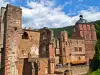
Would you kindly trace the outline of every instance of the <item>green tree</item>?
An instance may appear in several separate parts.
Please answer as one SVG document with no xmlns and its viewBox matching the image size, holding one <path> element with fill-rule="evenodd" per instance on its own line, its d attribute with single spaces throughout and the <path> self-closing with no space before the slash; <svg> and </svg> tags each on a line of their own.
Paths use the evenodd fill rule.
<svg viewBox="0 0 100 75">
<path fill-rule="evenodd" d="M 91 75 L 100 75 L 100 69 L 97 70 L 91 73 Z"/>
<path fill-rule="evenodd" d="M 97 42 L 95 48 L 96 51 L 95 56 L 93 60 L 93 64 L 92 67 L 93 65 L 92 69 L 93 73 L 92 71 L 91 75 L 100 75 L 100 21 L 96 21 L 95 27 L 96 29 L 97 38 Z"/>
<path fill-rule="evenodd" d="M 67 31 L 68 33 L 68 35 L 70 38 L 74 29 L 74 26 L 66 26 L 68 27 L 58 28 L 52 28 L 50 29 L 54 31 L 54 37 L 60 36 L 59 35 L 62 30 L 63 31 Z"/>
<path fill-rule="evenodd" d="M 97 37 L 97 41 L 95 49 L 96 51 L 95 59 L 99 60 L 100 62 L 100 21 L 96 21 L 96 25 L 95 25 Z"/>
</svg>

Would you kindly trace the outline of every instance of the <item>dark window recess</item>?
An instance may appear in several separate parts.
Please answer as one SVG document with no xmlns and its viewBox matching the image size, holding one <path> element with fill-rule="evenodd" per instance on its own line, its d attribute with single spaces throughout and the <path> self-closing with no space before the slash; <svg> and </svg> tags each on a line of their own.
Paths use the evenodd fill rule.
<svg viewBox="0 0 100 75">
<path fill-rule="evenodd" d="M 78 51 L 78 48 L 76 47 L 74 47 L 75 51 Z"/>
<path fill-rule="evenodd" d="M 22 36 L 22 39 L 29 39 L 27 32 L 24 32 Z"/>
<path fill-rule="evenodd" d="M 67 41 L 66 44 L 67 46 Z"/>
<path fill-rule="evenodd" d="M 82 44 L 84 44 L 84 41 L 82 41 Z"/>
<path fill-rule="evenodd" d="M 42 55 L 43 57 L 47 57 L 48 52 L 47 52 L 46 48 L 47 50 L 46 46 L 43 46 L 42 49 Z"/>
<path fill-rule="evenodd" d="M 82 51 L 82 47 L 79 47 L 79 51 Z"/>
<path fill-rule="evenodd" d="M 63 52 L 65 53 L 65 48 L 63 48 Z"/>
<path fill-rule="evenodd" d="M 17 29 L 17 27 L 14 27 L 15 32 Z"/>
</svg>

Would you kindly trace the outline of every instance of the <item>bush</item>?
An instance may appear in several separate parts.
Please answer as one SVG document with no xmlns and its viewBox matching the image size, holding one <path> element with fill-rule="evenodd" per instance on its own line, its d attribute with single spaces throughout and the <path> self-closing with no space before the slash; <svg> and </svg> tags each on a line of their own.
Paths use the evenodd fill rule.
<svg viewBox="0 0 100 75">
<path fill-rule="evenodd" d="M 100 69 L 97 70 L 91 73 L 91 75 L 100 75 Z"/>
</svg>

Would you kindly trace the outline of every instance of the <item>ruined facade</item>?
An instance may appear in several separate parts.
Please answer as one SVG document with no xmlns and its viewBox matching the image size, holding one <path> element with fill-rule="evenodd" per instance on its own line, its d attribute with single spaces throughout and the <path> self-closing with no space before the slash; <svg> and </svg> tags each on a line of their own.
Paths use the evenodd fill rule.
<svg viewBox="0 0 100 75">
<path fill-rule="evenodd" d="M 87 64 L 89 64 L 90 60 L 92 60 L 95 53 L 95 44 L 97 39 L 96 36 L 95 28 L 93 23 L 89 23 L 85 20 L 84 20 L 82 16 L 80 16 L 80 20 L 76 22 L 75 28 L 73 33 L 71 39 L 68 38 L 68 33 L 65 31 L 61 31 L 61 32 L 58 37 L 54 38 L 54 36 L 53 31 L 45 27 L 41 29 L 37 30 L 27 29 L 22 29 L 22 9 L 8 4 L 6 8 L 4 7 L 1 8 L 0 27 L 0 39 L 1 63 L 1 70 L 0 74 L 3 75 L 64 75 L 65 73 L 69 75 L 75 75 L 73 74 L 77 71 L 76 75 L 78 75 L 80 72 L 74 69 L 76 68 L 70 65 L 72 64 L 84 64 L 83 66 L 83 70 L 86 72 L 88 71 L 88 67 L 90 66 L 86 65 Z M 80 69 L 80 67 L 76 66 L 79 71 Z M 60 68 L 59 66 L 60 64 Z"/>
<path fill-rule="evenodd" d="M 78 37 L 76 36 L 72 36 L 75 38 L 82 37 L 80 38 L 84 39 L 85 43 L 85 53 L 86 61 L 89 62 L 89 60 L 93 59 L 95 52 L 95 46 L 97 38 L 96 35 L 95 27 L 93 23 L 88 23 L 85 19 L 84 21 L 83 16 L 80 16 L 80 20 L 76 22 L 74 34 L 73 32 L 73 35 L 78 35 Z M 81 23 L 81 21 L 82 21 L 82 22 Z"/>
</svg>

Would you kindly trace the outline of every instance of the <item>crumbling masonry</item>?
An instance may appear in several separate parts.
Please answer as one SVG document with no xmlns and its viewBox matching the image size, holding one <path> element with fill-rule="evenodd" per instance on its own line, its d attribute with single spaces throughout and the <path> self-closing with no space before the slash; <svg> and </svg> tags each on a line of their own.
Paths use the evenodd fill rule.
<svg viewBox="0 0 100 75">
<path fill-rule="evenodd" d="M 37 30 L 27 29 L 22 29 L 22 9 L 8 4 L 6 8 L 4 7 L 1 8 L 0 25 L 0 56 L 1 66 L 0 75 L 80 75 L 85 74 L 87 73 L 89 69 L 89 65 L 94 56 L 95 52 L 95 44 L 97 39 L 96 36 L 95 28 L 93 23 L 90 23 L 85 20 L 81 14 L 80 19 L 80 20 L 77 21 L 75 25 L 75 26 L 71 39 L 68 38 L 68 33 L 65 31 L 61 31 L 61 32 L 58 37 L 54 38 L 54 36 L 53 31 L 45 27 L 41 29 Z M 77 66 L 73 66 L 70 64 L 73 64 Z M 78 64 L 83 64 L 81 65 L 76 65 Z"/>
</svg>

